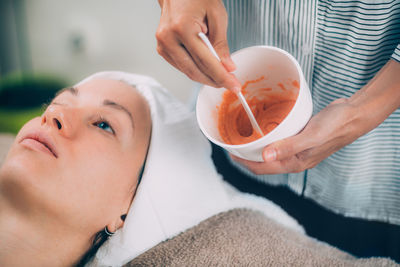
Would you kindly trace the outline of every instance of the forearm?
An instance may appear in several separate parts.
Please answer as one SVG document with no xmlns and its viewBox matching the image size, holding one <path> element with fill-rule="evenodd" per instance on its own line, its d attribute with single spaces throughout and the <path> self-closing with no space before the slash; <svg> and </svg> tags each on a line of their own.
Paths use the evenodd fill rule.
<svg viewBox="0 0 400 267">
<path fill-rule="evenodd" d="M 375 128 L 380 124 L 392 113 L 398 108 L 400 107 L 400 63 L 392 59 L 391 58 L 375 76 L 372 80 L 361 89 L 349 98 L 349 104 L 354 107 L 356 119 L 354 120 L 356 124 L 353 128 L 357 132 L 356 135 L 360 136 L 370 131 Z"/>
</svg>

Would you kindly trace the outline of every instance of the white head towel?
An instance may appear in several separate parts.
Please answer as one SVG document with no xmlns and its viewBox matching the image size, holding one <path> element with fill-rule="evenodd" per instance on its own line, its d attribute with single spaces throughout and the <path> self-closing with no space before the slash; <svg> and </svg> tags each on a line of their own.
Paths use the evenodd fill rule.
<svg viewBox="0 0 400 267">
<path fill-rule="evenodd" d="M 241 193 L 226 183 L 216 171 L 211 158 L 211 146 L 207 140 L 202 134 L 197 125 L 194 112 L 190 111 L 157 82 L 153 79 L 145 76 L 114 71 L 97 73 L 87 78 L 80 83 L 93 79 L 110 79 L 122 81 L 135 87 L 145 98 L 148 102 L 151 110 L 152 124 L 152 131 L 151 140 L 143 176 L 123 227 L 100 248 L 90 266 L 120 266 L 161 242 L 178 234 L 183 231 L 216 214 L 237 207 L 246 207 L 262 211 L 268 216 L 287 226 L 299 231 L 303 231 L 296 221 L 270 201 L 251 195 Z"/>
</svg>

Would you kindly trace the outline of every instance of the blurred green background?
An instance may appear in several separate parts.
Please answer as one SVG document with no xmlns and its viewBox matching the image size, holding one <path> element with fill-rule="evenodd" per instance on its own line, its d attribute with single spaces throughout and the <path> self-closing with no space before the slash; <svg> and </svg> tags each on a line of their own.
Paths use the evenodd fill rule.
<svg viewBox="0 0 400 267">
<path fill-rule="evenodd" d="M 106 70 L 119 70 L 148 75 L 155 78 L 183 102 L 189 103 L 193 95 L 194 83 L 166 62 L 156 51 L 155 33 L 159 22 L 160 9 L 157 1 L 143 0 L 87 0 L 83 1 L 75 0 L 66 1 L 62 0 L 0 0 L 0 132 L 16 133 L 26 121 L 42 112 L 42 104 L 46 102 L 60 89 L 71 85 L 96 72 Z"/>
<path fill-rule="evenodd" d="M 41 115 L 45 108 L 44 104 L 50 101 L 58 90 L 65 87 L 66 83 L 53 75 L 38 75 L 28 74 L 15 73 L 7 75 L 0 80 L 0 132 L 4 132 L 16 134 L 21 127 L 23 125 L 32 118 Z"/>
</svg>

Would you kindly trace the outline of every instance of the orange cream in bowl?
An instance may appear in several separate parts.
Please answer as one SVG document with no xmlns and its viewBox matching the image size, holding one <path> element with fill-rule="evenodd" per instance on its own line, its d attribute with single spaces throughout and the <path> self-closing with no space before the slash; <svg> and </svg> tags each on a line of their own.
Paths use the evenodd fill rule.
<svg viewBox="0 0 400 267">
<path fill-rule="evenodd" d="M 257 84 L 266 78 L 262 76 L 254 80 L 246 81 L 242 87 L 242 91 L 264 135 L 266 135 L 278 126 L 289 113 L 295 103 L 298 94 L 299 84 L 296 80 L 290 83 L 290 87 L 287 89 L 283 83 L 278 83 L 277 86 L 279 89 L 273 92 L 271 87 L 261 88 L 257 88 Z M 248 143 L 257 140 L 262 136 L 254 131 L 246 114 L 235 94 L 228 90 L 224 92 L 221 103 L 218 107 L 218 129 L 221 137 L 226 144 L 238 145 Z M 257 89 L 253 89 L 251 93 L 246 90 L 249 84 L 254 84 Z"/>
</svg>

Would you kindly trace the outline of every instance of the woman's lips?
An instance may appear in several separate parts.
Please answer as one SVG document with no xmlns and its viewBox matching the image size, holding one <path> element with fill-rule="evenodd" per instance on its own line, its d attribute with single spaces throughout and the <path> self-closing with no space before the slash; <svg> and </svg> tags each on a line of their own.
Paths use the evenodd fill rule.
<svg viewBox="0 0 400 267">
<path fill-rule="evenodd" d="M 20 144 L 28 148 L 38 151 L 46 153 L 57 158 L 57 154 L 54 148 L 54 146 L 50 140 L 47 136 L 41 133 L 36 133 L 28 135 L 21 140 Z"/>
</svg>

